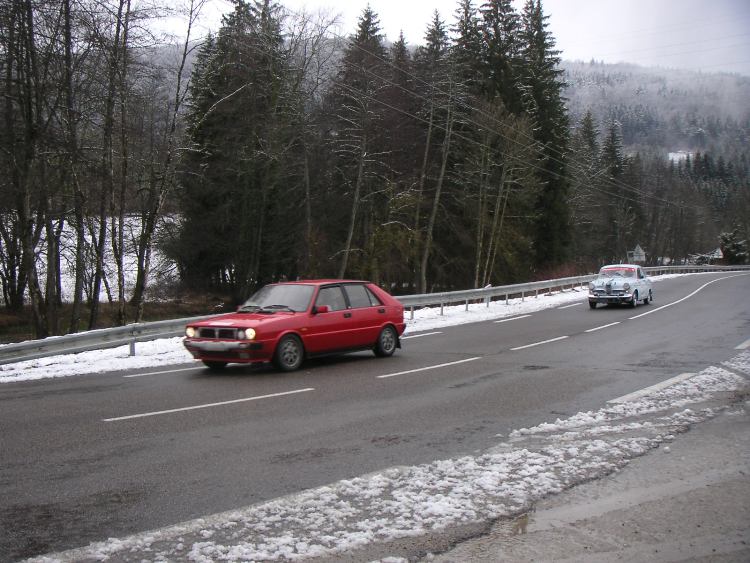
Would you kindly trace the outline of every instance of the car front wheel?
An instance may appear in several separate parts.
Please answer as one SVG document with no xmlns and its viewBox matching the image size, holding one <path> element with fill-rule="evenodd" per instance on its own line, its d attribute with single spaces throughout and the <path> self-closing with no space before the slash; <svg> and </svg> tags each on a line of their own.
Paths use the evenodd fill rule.
<svg viewBox="0 0 750 563">
<path fill-rule="evenodd" d="M 226 366 L 228 362 L 212 361 L 204 361 L 203 362 L 207 368 L 211 371 L 218 372 L 222 371 Z"/>
<path fill-rule="evenodd" d="M 634 308 L 637 306 L 639 298 L 638 292 L 636 290 L 633 295 L 632 299 L 630 303 L 630 306 Z"/>
<path fill-rule="evenodd" d="M 595 301 L 589 301 L 589 305 L 591 309 L 595 309 L 597 306 L 597 302 Z"/>
<path fill-rule="evenodd" d="M 294 371 L 300 367 L 304 358 L 304 348 L 299 338 L 293 335 L 285 335 L 278 343 L 274 356 L 274 363 L 277 368 L 283 371 Z"/>
<path fill-rule="evenodd" d="M 378 339 L 373 350 L 376 356 L 381 357 L 387 357 L 393 355 L 397 346 L 398 337 L 395 329 L 391 326 L 386 326 L 381 331 L 378 337 Z"/>
</svg>

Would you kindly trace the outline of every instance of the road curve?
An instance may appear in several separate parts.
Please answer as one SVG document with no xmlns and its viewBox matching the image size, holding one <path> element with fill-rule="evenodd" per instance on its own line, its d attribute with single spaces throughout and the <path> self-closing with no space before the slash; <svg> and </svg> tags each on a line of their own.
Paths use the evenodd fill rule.
<svg viewBox="0 0 750 563">
<path fill-rule="evenodd" d="M 736 346 L 750 337 L 750 275 L 726 274 L 680 276 L 655 284 L 655 301 L 646 307 L 589 309 L 583 293 L 579 303 L 496 322 L 488 321 L 411 335 L 395 357 L 380 360 L 367 353 L 309 361 L 300 372 L 281 374 L 267 368 L 231 367 L 219 376 L 193 365 L 0 385 L 0 426 L 2 430 L 0 477 L 0 554 L 10 560 L 81 546 L 93 541 L 136 533 L 274 498 L 392 466 L 411 465 L 482 451 L 496 444 L 498 435 L 603 406 L 606 402 L 685 372 L 694 372 L 727 359 Z"/>
</svg>

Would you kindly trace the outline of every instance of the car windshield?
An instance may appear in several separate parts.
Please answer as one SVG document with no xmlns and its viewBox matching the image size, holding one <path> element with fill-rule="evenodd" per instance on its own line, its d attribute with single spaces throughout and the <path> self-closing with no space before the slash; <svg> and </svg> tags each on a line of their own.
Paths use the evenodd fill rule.
<svg viewBox="0 0 750 563">
<path fill-rule="evenodd" d="M 599 275 L 601 277 L 622 277 L 631 278 L 635 277 L 635 270 L 631 268 L 604 268 L 600 270 Z"/>
<path fill-rule="evenodd" d="M 306 311 L 309 305 L 313 294 L 314 286 L 309 285 L 289 284 L 275 284 L 273 285 L 267 285 L 262 288 L 246 301 L 239 309 L 240 312 L 254 312 L 262 310 L 264 312 L 285 311 L 301 312 Z"/>
</svg>

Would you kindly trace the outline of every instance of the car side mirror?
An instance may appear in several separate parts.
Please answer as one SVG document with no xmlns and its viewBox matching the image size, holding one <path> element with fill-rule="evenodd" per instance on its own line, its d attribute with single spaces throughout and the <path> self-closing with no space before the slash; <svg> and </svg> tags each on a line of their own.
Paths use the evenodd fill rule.
<svg viewBox="0 0 750 563">
<path fill-rule="evenodd" d="M 313 309 L 313 313 L 316 314 L 325 313 L 329 312 L 329 307 L 326 305 L 318 305 L 320 306 L 315 306 Z"/>
</svg>

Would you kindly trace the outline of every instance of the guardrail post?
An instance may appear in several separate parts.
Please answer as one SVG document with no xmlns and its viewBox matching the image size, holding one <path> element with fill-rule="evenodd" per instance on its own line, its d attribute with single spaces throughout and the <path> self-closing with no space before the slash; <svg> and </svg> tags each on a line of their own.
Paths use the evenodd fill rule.
<svg viewBox="0 0 750 563">
<path fill-rule="evenodd" d="M 134 326 L 132 329 L 131 327 L 130 334 L 131 338 L 129 344 L 129 354 L 131 357 L 136 355 L 135 347 L 136 339 L 136 330 Z"/>
<path fill-rule="evenodd" d="M 441 302 L 440 305 L 440 315 L 443 316 L 444 314 L 444 303 Z"/>
<path fill-rule="evenodd" d="M 509 304 L 509 298 L 508 294 L 505 294 L 505 305 L 508 306 Z"/>
<path fill-rule="evenodd" d="M 469 308 L 469 301 L 467 298 L 465 301 L 465 311 L 468 312 Z"/>
<path fill-rule="evenodd" d="M 414 318 L 414 306 L 411 306 L 410 309 L 410 319 L 413 320 Z"/>
<path fill-rule="evenodd" d="M 525 300 L 525 292 L 523 291 L 521 291 L 522 302 L 526 301 Z"/>
</svg>

